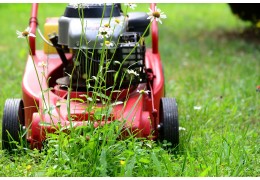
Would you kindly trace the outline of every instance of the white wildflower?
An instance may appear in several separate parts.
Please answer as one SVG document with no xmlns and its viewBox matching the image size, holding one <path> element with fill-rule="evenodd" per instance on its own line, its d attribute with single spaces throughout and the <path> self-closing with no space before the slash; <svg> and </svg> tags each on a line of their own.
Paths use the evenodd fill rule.
<svg viewBox="0 0 260 180">
<path fill-rule="evenodd" d="M 179 126 L 179 131 L 185 131 L 186 129 L 186 128 Z"/>
<path fill-rule="evenodd" d="M 125 3 L 125 5 L 132 9 L 133 11 L 137 5 L 134 3 Z"/>
<path fill-rule="evenodd" d="M 106 41 L 103 43 L 101 43 L 101 46 L 105 45 L 107 47 L 113 47 L 114 46 L 114 42 Z"/>
<path fill-rule="evenodd" d="M 148 90 L 138 90 L 136 91 L 140 94 L 149 94 L 150 91 Z"/>
<path fill-rule="evenodd" d="M 115 25 L 122 26 L 123 22 L 119 19 L 115 17 L 113 17 L 112 22 L 114 22 Z"/>
<path fill-rule="evenodd" d="M 112 30 L 109 25 L 107 27 L 106 25 L 104 26 L 99 28 L 99 31 L 97 36 L 102 39 L 105 37 L 108 38 L 111 36 L 113 31 Z"/>
<path fill-rule="evenodd" d="M 127 69 L 127 73 L 130 75 L 139 76 L 139 74 L 135 71 L 131 69 L 132 70 Z"/>
<path fill-rule="evenodd" d="M 22 32 L 17 30 L 16 33 L 18 36 L 17 38 L 21 38 L 32 37 L 36 37 L 32 32 L 31 34 L 31 29 L 32 28 L 28 27 L 23 31 Z"/>
<path fill-rule="evenodd" d="M 199 110 L 203 107 L 200 106 L 194 106 L 194 110 Z"/>
<path fill-rule="evenodd" d="M 167 18 L 165 14 L 163 13 L 165 12 L 161 12 L 161 10 L 155 6 L 155 10 L 154 11 L 149 8 L 150 12 L 146 13 L 150 16 L 146 19 L 150 19 L 152 22 L 155 18 L 155 20 L 160 22 L 162 24 L 161 18 L 162 19 L 163 19 Z"/>
</svg>

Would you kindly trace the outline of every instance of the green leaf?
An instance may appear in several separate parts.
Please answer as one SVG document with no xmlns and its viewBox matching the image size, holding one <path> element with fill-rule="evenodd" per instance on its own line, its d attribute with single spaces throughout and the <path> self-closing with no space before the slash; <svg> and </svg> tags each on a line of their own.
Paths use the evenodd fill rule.
<svg viewBox="0 0 260 180">
<path fill-rule="evenodd" d="M 52 124 L 51 123 L 43 122 L 39 122 L 39 125 L 42 126 L 51 126 Z"/>
<path fill-rule="evenodd" d="M 143 157 L 138 161 L 142 163 L 149 164 L 150 162 L 150 160 L 146 158 L 143 158 Z"/>
<path fill-rule="evenodd" d="M 102 93 L 97 92 L 93 92 L 93 94 L 95 94 L 100 97 L 108 100 L 111 99 L 109 97 Z"/>
<path fill-rule="evenodd" d="M 82 103 L 86 103 L 85 102 L 83 99 L 77 98 L 71 98 L 71 101 L 78 101 Z"/>
</svg>

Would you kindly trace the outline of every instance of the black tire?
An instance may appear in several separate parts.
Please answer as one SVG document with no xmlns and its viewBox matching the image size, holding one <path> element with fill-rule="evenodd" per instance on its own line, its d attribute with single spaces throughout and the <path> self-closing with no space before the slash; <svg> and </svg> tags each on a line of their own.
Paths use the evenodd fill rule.
<svg viewBox="0 0 260 180">
<path fill-rule="evenodd" d="M 16 141 L 19 145 L 21 143 L 20 138 L 22 127 L 23 127 L 25 123 L 24 118 L 24 105 L 22 100 L 20 99 L 7 99 L 5 103 L 3 116 L 2 123 L 2 149 L 6 149 L 6 150 L 10 151 L 16 147 L 15 144 L 16 143 L 10 143 Z"/>
<path fill-rule="evenodd" d="M 160 120 L 159 133 L 159 140 L 161 141 L 166 140 L 166 141 L 171 143 L 173 148 L 177 147 L 179 143 L 179 130 L 178 113 L 178 109 L 176 101 L 174 98 L 161 98 L 160 103 L 160 107 L 159 116 Z"/>
</svg>

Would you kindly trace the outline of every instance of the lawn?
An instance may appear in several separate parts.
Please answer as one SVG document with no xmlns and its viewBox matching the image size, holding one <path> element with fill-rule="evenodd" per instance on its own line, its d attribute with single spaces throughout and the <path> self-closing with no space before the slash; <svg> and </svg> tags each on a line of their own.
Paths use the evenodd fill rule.
<svg viewBox="0 0 260 180">
<path fill-rule="evenodd" d="M 165 74 L 166 97 L 176 97 L 178 105 L 180 126 L 184 128 L 180 135 L 180 147 L 177 153 L 163 149 L 162 145 L 147 141 L 141 141 L 134 139 L 106 144 L 98 147 L 87 145 L 86 146 L 96 150 L 95 158 L 89 158 L 93 152 L 85 148 L 78 148 L 79 140 L 75 140 L 74 145 L 70 150 L 63 146 L 63 150 L 60 156 L 54 145 L 44 152 L 32 151 L 10 155 L 0 149 L 0 176 L 260 176 L 260 93 L 256 91 L 256 86 L 260 84 L 260 37 L 257 29 L 253 29 L 249 22 L 243 22 L 232 14 L 227 4 L 173 4 L 158 4 L 158 7 L 168 16 L 159 27 L 159 46 Z M 6 98 L 21 98 L 21 81 L 27 57 L 26 42 L 16 38 L 16 30 L 23 30 L 27 27 L 31 8 L 31 4 L 0 4 L 1 29 L 0 34 L 1 39 L 0 44 L 0 119 L 2 119 L 3 107 Z M 60 16 L 64 13 L 65 4 L 44 4 L 39 6 L 39 24 L 42 29 L 46 17 Z M 138 4 L 137 11 L 148 12 L 148 4 Z M 42 42 L 37 41 L 39 49 Z M 75 152 L 83 153 L 80 157 Z M 67 142 L 65 136 L 62 142 Z M 150 148 L 149 142 L 155 148 Z M 54 142 L 59 143 L 55 141 L 56 137 L 52 137 Z"/>
</svg>

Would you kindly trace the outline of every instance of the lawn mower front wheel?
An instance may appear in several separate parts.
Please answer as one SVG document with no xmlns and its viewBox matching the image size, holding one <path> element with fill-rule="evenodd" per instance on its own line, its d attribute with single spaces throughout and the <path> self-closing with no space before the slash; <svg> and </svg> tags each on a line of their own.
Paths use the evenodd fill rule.
<svg viewBox="0 0 260 180">
<path fill-rule="evenodd" d="M 7 99 L 5 103 L 3 115 L 2 124 L 2 149 L 6 149 L 6 150 L 10 151 L 15 148 L 15 143 L 21 144 L 21 140 L 20 136 L 21 136 L 22 129 L 25 123 L 24 112 L 24 105 L 22 100 L 20 99 Z"/>
<path fill-rule="evenodd" d="M 178 146 L 179 142 L 179 132 L 178 113 L 178 109 L 177 104 L 175 98 L 161 98 L 160 101 L 160 109 L 159 113 L 160 123 L 158 129 L 159 127 L 159 140 L 161 141 L 166 140 L 166 141 L 171 143 L 171 147 L 173 147 L 174 148 Z"/>
</svg>

